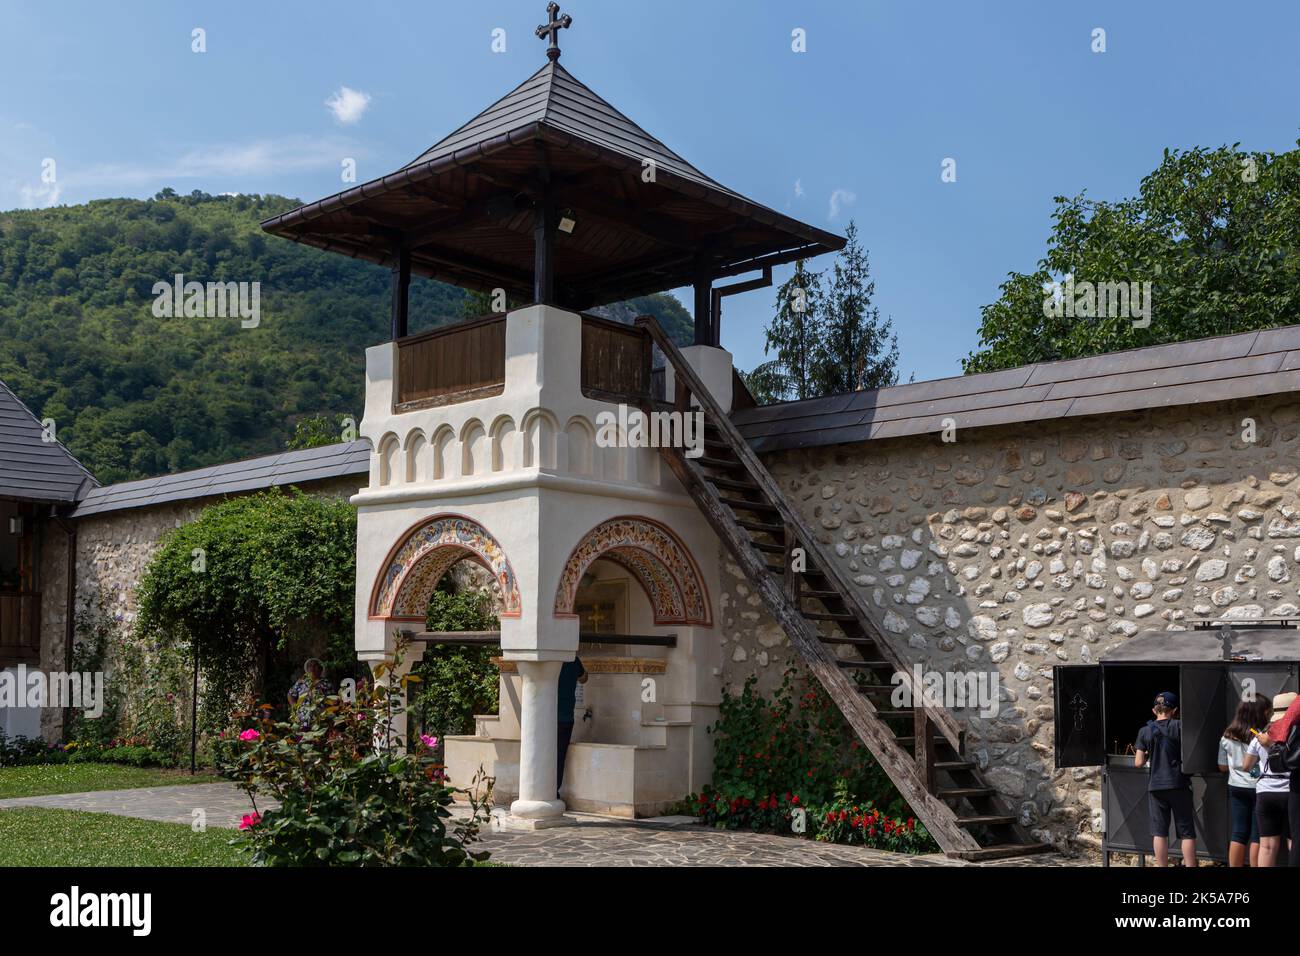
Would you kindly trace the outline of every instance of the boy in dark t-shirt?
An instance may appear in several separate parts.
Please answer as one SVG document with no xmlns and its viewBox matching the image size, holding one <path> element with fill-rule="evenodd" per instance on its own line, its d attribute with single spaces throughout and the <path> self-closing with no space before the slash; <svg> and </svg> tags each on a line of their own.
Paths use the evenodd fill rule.
<svg viewBox="0 0 1300 956">
<path fill-rule="evenodd" d="M 1155 719 L 1149 722 L 1139 731 L 1135 747 L 1135 766 L 1140 768 L 1150 762 L 1150 772 L 1148 800 L 1150 825 L 1157 866 L 1168 866 L 1168 837 L 1171 813 L 1181 845 L 1184 866 L 1196 866 L 1196 839 L 1190 778 L 1181 771 L 1181 720 L 1175 718 L 1178 702 L 1177 696 L 1171 692 L 1163 692 L 1157 695 L 1152 711 Z"/>
</svg>

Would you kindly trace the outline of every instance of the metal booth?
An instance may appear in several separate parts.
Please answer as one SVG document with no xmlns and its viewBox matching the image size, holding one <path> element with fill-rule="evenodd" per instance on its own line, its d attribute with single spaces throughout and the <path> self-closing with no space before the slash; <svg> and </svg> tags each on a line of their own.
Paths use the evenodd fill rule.
<svg viewBox="0 0 1300 956">
<path fill-rule="evenodd" d="M 1143 862 L 1154 850 L 1148 822 L 1148 769 L 1135 767 L 1134 745 L 1139 731 L 1151 718 L 1152 700 L 1161 691 L 1173 691 L 1179 698 L 1182 727 L 1182 766 L 1191 778 L 1196 819 L 1197 859 L 1226 860 L 1228 839 L 1227 774 L 1218 771 L 1218 744 L 1240 701 L 1250 695 L 1266 698 L 1296 689 L 1300 663 L 1300 630 L 1295 623 L 1271 622 L 1208 622 L 1191 631 L 1145 631 L 1102 655 L 1098 664 L 1054 667 L 1055 754 L 1057 768 L 1102 766 L 1103 826 L 1103 863 L 1108 866 L 1112 852 L 1137 853 Z M 1182 855 L 1171 822 L 1170 855 Z"/>
</svg>

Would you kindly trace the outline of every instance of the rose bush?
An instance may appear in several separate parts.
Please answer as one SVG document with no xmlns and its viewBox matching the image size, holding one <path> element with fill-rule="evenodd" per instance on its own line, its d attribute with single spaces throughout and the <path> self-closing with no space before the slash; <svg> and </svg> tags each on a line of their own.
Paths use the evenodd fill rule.
<svg viewBox="0 0 1300 956">
<path fill-rule="evenodd" d="M 836 706 L 819 684 L 813 683 L 800 692 L 796 690 L 796 672 L 790 669 L 769 700 L 755 690 L 756 678 L 751 676 L 738 693 L 724 692 L 718 720 L 708 731 L 714 736 L 713 782 L 692 798 L 692 810 L 703 823 L 716 827 L 793 834 L 915 852 L 932 846 L 925 829 L 905 824 L 910 812 L 887 776 L 854 735 Z M 878 833 L 846 824 L 872 812 L 891 823 L 886 833 L 883 822 L 872 821 Z M 845 827 L 840 827 L 839 811 L 846 810 Z M 834 821 L 824 818 L 834 808 Z"/>
<path fill-rule="evenodd" d="M 242 819 L 240 843 L 251 852 L 254 864 L 272 866 L 465 866 L 486 859 L 487 853 L 472 850 L 486 806 L 490 806 L 490 781 L 475 780 L 470 791 L 453 791 L 426 740 L 405 751 L 392 731 L 397 697 L 382 687 L 359 690 L 353 700 L 329 696 L 306 731 L 291 723 L 272 721 L 267 706 L 239 714 L 237 724 L 223 733 L 228 772 L 253 801 L 253 812 Z M 464 792 L 472 806 L 470 818 L 454 820 L 450 809 L 455 792 Z M 280 806 L 262 811 L 257 805 L 258 796 L 272 795 Z M 377 678 L 389 670 L 388 665 L 377 666 Z"/>
</svg>

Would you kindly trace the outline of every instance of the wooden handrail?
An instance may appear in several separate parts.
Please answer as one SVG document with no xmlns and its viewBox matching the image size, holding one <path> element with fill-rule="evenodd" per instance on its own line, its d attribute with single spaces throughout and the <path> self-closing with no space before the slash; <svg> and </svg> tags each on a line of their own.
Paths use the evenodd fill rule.
<svg viewBox="0 0 1300 956">
<path fill-rule="evenodd" d="M 915 686 L 910 665 L 904 662 L 876 627 L 858 593 L 808 528 L 803 519 L 789 504 L 784 494 L 727 415 L 722 410 L 691 366 L 652 316 L 637 316 L 634 324 L 646 330 L 674 370 L 679 396 L 683 385 L 728 440 L 734 452 L 777 509 L 783 522 L 794 529 L 805 548 L 814 558 L 819 569 L 832 581 L 845 600 L 851 603 L 857 615 L 873 634 L 873 639 L 911 694 L 913 708 L 925 710 L 927 718 L 944 736 L 959 754 L 964 752 L 964 731 L 947 710 L 925 707 L 923 689 Z"/>
</svg>

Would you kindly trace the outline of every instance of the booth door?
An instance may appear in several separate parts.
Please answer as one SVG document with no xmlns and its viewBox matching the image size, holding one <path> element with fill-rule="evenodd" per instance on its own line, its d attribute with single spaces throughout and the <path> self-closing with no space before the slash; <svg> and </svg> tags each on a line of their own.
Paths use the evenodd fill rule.
<svg viewBox="0 0 1300 956">
<path fill-rule="evenodd" d="M 1236 704 L 1251 695 L 1258 699 L 1269 700 L 1276 695 L 1297 690 L 1296 666 L 1292 664 L 1249 663 L 1245 664 L 1235 664 L 1230 667 L 1231 688 L 1232 694 L 1229 698 L 1229 707 L 1235 709 Z"/>
<path fill-rule="evenodd" d="M 1228 670 L 1221 664 L 1183 664 L 1180 669 L 1179 714 L 1182 724 L 1182 771 L 1188 774 L 1218 774 L 1218 746 L 1223 731 L 1231 718 L 1227 689 Z"/>
<path fill-rule="evenodd" d="M 1098 665 L 1058 665 L 1054 667 L 1055 764 L 1058 769 L 1067 767 L 1098 766 L 1104 763 L 1105 746 L 1103 713 L 1102 668 Z"/>
</svg>

